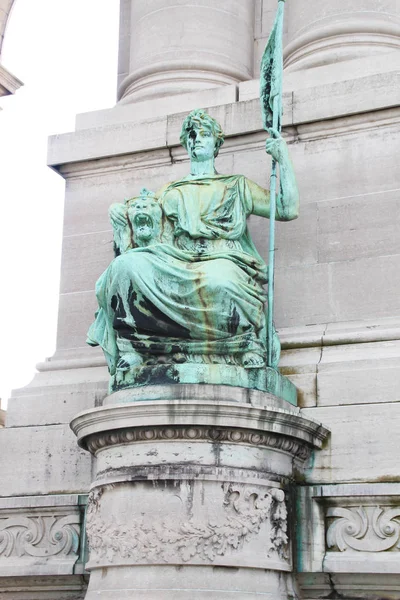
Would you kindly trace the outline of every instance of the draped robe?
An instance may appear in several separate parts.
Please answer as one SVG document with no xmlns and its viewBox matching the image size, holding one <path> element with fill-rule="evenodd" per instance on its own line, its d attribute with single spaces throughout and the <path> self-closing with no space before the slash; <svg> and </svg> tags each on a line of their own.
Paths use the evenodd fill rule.
<svg viewBox="0 0 400 600">
<path fill-rule="evenodd" d="M 173 236 L 165 235 L 147 246 L 135 248 L 115 258 L 95 285 L 99 308 L 96 319 L 89 331 L 88 343 L 101 346 L 106 354 L 111 373 L 115 372 L 118 355 L 135 351 L 144 354 L 164 355 L 181 353 L 195 355 L 239 355 L 250 351 L 264 354 L 266 342 L 265 293 L 262 285 L 267 281 L 267 267 L 257 251 L 249 235 L 246 220 L 253 210 L 253 194 L 255 189 L 267 193 L 242 175 L 217 175 L 208 177 L 186 178 L 167 185 L 159 198 L 165 219 L 172 226 Z"/>
</svg>

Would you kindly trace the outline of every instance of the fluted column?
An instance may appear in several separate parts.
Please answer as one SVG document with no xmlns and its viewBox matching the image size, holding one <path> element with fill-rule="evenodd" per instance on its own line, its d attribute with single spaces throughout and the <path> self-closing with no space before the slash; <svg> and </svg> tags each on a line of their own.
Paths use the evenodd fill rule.
<svg viewBox="0 0 400 600">
<path fill-rule="evenodd" d="M 352 59 L 373 56 L 379 53 L 385 53 L 395 49 L 400 49 L 400 4 L 395 0 L 354 0 L 347 2 L 340 0 L 307 0 L 307 2 L 291 2 L 288 6 L 287 16 L 288 22 L 288 43 L 285 49 L 285 66 L 289 71 L 325 65 Z"/>
<path fill-rule="evenodd" d="M 210 0 L 199 0 L 195 3 L 190 0 L 123 0 L 121 7 L 125 20 L 121 28 L 125 46 L 120 51 L 120 63 L 125 75 L 120 83 L 118 97 L 122 103 L 190 92 L 238 82 L 252 78 L 254 31 L 254 0 L 232 0 L 221 2 Z M 130 23 L 130 31 L 127 32 L 127 17 Z"/>
</svg>

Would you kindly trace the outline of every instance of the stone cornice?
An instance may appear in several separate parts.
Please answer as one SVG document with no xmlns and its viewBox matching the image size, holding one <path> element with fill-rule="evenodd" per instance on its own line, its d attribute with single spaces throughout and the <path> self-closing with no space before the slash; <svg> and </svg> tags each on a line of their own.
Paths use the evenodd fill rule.
<svg viewBox="0 0 400 600">
<path fill-rule="evenodd" d="M 10 73 L 5 67 L 0 64 L 0 96 L 4 96 L 6 95 L 13 94 L 24 84 L 20 80 Z"/>
<path fill-rule="evenodd" d="M 157 167 L 168 166 L 176 162 L 190 162 L 186 152 L 176 139 L 169 147 L 139 150 L 133 150 L 124 154 L 101 157 L 95 160 L 90 159 L 64 163 L 55 167 L 60 174 L 67 179 L 106 176 L 110 174 Z M 283 134 L 289 145 L 298 141 L 310 141 L 318 139 L 347 135 L 360 131 L 366 131 L 394 125 L 400 123 L 400 110 L 397 106 L 375 112 L 368 112 L 348 117 L 342 117 L 295 125 L 286 124 Z M 228 136 L 220 152 L 221 156 L 232 154 L 242 150 L 260 150 L 264 148 L 266 135 L 260 126 L 249 133 L 242 133 L 238 132 L 234 135 Z M 258 106 L 259 101 L 251 100 L 254 105 L 254 111 Z M 75 133 L 63 135 L 71 137 L 71 142 Z M 56 136 L 64 143 L 63 136 Z M 79 136 L 86 132 L 77 132 Z"/>
<path fill-rule="evenodd" d="M 400 73 L 397 69 L 392 71 L 378 72 L 344 81 L 324 84 L 310 88 L 296 88 L 285 94 L 286 109 L 283 123 L 285 127 L 297 127 L 301 125 L 351 117 L 357 115 L 390 109 L 398 106 L 398 90 L 400 83 Z M 149 120 L 110 124 L 103 126 L 50 137 L 48 163 L 59 170 L 64 165 L 162 149 L 179 145 L 179 136 L 183 113 L 162 116 Z M 220 122 L 228 138 L 262 131 L 262 126 L 258 97 L 247 101 L 240 101 L 210 108 L 209 113 Z M 371 118 L 362 125 L 371 127 Z M 343 122 L 342 127 L 348 126 Z"/>
<path fill-rule="evenodd" d="M 302 417 L 297 410 L 272 409 L 265 407 L 257 407 L 242 403 L 177 400 L 175 401 L 149 401 L 103 407 L 80 413 L 71 421 L 71 427 L 78 439 L 78 443 L 81 447 L 94 450 L 97 444 L 94 437 L 100 434 L 105 445 L 110 444 L 122 443 L 121 431 L 126 442 L 144 441 L 147 434 L 138 431 L 153 431 L 150 435 L 167 436 L 161 439 L 174 439 L 175 435 L 184 436 L 188 429 L 198 429 L 199 435 L 210 441 L 217 441 L 219 436 L 229 436 L 233 442 L 236 434 L 239 441 L 245 431 L 250 443 L 255 443 L 253 435 L 259 436 L 256 440 L 264 440 L 263 445 L 274 445 L 273 438 L 283 437 L 293 439 L 302 445 L 321 447 L 328 434 L 328 430 L 315 421 Z M 233 434 L 222 434 L 220 430 L 231 430 Z M 162 431 L 172 431 L 171 438 Z"/>
</svg>

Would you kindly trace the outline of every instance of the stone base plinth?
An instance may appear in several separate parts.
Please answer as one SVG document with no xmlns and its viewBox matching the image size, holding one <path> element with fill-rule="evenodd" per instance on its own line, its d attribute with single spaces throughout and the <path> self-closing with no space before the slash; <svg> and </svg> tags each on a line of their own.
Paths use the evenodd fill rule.
<svg viewBox="0 0 400 600">
<path fill-rule="evenodd" d="M 279 576 L 277 572 L 258 570 L 247 568 L 202 567 L 182 565 L 170 566 L 158 565 L 156 569 L 152 566 L 120 567 L 111 571 L 107 569 L 93 571 L 90 578 L 90 586 L 85 600 L 156 600 L 189 600 L 193 598 L 201 600 L 245 600 L 249 599 L 276 600 L 281 600 L 293 597 L 291 575 L 287 574 Z M 122 582 L 124 589 L 120 589 Z"/>
<path fill-rule="evenodd" d="M 92 573 L 86 600 L 205 598 L 266 598 L 284 600 L 293 595 L 291 589 L 292 554 L 288 520 L 295 469 L 300 469 L 314 447 L 320 447 L 328 432 L 318 423 L 302 417 L 299 409 L 261 392 L 249 393 L 247 403 L 241 389 L 231 388 L 232 400 L 215 400 L 219 386 L 175 386 L 176 396 L 173 400 L 154 400 L 155 389 L 142 388 L 143 401 L 137 401 L 138 390 L 132 390 L 131 402 L 127 390 L 108 396 L 103 407 L 81 413 L 71 423 L 80 445 L 97 457 L 97 470 L 89 498 L 86 523 L 91 556 L 86 568 Z M 171 387 L 164 393 L 171 394 Z"/>
<path fill-rule="evenodd" d="M 136 368 L 123 372 L 118 371 L 110 380 L 110 393 L 125 390 L 131 391 L 133 387 L 145 387 L 149 388 L 156 386 L 161 387 L 175 385 L 191 387 L 198 382 L 205 388 L 212 386 L 227 387 L 238 389 L 256 390 L 267 393 L 296 406 L 297 402 L 297 392 L 296 388 L 289 379 L 281 375 L 278 370 L 268 367 L 253 369 L 247 369 L 236 365 L 218 364 L 198 364 L 185 362 L 184 364 L 168 364 Z M 147 391 L 143 394 L 147 397 Z"/>
</svg>

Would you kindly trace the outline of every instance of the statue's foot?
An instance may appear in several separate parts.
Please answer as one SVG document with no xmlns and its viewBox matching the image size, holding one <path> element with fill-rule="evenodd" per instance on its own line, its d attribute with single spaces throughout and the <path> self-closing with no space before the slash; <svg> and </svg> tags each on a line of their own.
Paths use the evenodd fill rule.
<svg viewBox="0 0 400 600">
<path fill-rule="evenodd" d="M 143 360 L 141 356 L 136 352 L 122 354 L 119 359 L 117 365 L 117 371 L 127 371 L 131 369 L 139 366 L 143 364 Z"/>
<path fill-rule="evenodd" d="M 253 352 L 248 352 L 243 355 L 242 360 L 242 364 L 244 368 L 249 369 L 254 369 L 261 368 L 265 366 L 265 360 L 263 356 L 257 353 Z"/>
</svg>

